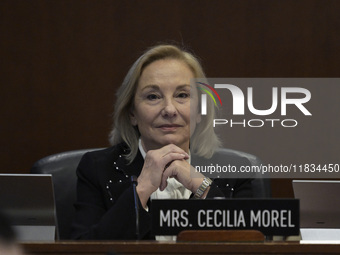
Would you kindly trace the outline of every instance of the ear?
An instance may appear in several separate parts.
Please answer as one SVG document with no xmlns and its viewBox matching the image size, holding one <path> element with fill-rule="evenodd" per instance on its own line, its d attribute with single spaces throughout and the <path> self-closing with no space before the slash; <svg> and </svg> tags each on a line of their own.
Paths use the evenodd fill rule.
<svg viewBox="0 0 340 255">
<path fill-rule="evenodd" d="M 135 116 L 133 111 L 131 110 L 129 114 L 131 124 L 134 126 L 137 126 L 138 122 L 137 124 L 137 120 Z"/>
</svg>

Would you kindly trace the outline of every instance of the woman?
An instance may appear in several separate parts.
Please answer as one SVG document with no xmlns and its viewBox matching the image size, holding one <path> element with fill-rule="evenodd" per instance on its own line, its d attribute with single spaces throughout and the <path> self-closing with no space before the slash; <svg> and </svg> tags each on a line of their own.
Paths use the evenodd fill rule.
<svg viewBox="0 0 340 255">
<path fill-rule="evenodd" d="M 190 86 L 190 79 L 204 77 L 204 73 L 197 59 L 191 54 L 172 45 L 161 45 L 152 48 L 145 52 L 132 66 L 118 91 L 114 117 L 114 127 L 111 133 L 111 141 L 113 146 L 107 149 L 86 154 L 80 162 L 77 172 L 78 176 L 76 214 L 73 226 L 73 238 L 78 239 L 135 239 L 135 221 L 133 192 L 130 177 L 134 175 L 138 177 L 137 194 L 139 199 L 140 215 L 140 239 L 154 239 L 150 232 L 150 224 L 151 220 L 148 211 L 150 200 L 166 198 L 181 199 L 187 199 L 191 197 L 199 199 L 228 196 L 247 197 L 251 196 L 251 189 L 250 180 L 242 179 L 218 179 L 213 181 L 199 173 L 194 174 L 193 165 L 203 159 L 227 160 L 233 164 L 249 164 L 246 159 L 220 157 L 216 152 L 220 145 L 219 141 L 212 128 L 211 121 L 214 117 L 214 107 L 208 107 L 208 118 L 202 118 L 199 113 L 198 89 Z"/>
</svg>

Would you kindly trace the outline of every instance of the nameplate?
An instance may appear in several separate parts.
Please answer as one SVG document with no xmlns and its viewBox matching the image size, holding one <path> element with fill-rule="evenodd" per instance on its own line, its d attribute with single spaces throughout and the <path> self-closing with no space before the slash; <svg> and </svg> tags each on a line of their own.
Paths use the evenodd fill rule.
<svg viewBox="0 0 340 255">
<path fill-rule="evenodd" d="M 192 199 L 188 200 L 153 200 L 151 204 L 152 226 L 152 233 L 156 235 L 175 235 L 184 230 L 237 230 L 248 229 L 259 230 L 265 235 L 280 235 L 284 236 L 295 235 L 299 235 L 299 200 L 293 199 L 217 199 L 195 200 Z"/>
</svg>

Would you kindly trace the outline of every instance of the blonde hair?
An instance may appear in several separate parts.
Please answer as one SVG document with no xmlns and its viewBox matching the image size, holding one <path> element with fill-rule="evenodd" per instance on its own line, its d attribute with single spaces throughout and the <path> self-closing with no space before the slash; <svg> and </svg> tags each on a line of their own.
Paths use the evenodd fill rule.
<svg viewBox="0 0 340 255">
<path fill-rule="evenodd" d="M 145 67 L 158 60 L 169 59 L 174 59 L 182 61 L 187 64 L 193 73 L 195 78 L 205 78 L 204 72 L 197 58 L 192 54 L 185 50 L 173 45 L 158 45 L 147 50 L 142 56 L 137 59 L 128 72 L 116 94 L 116 100 L 113 118 L 114 123 L 110 135 L 110 141 L 111 145 L 115 145 L 124 141 L 128 146 L 130 150 L 126 156 L 130 164 L 138 153 L 138 142 L 140 134 L 137 127 L 132 125 L 130 119 L 130 112 L 132 108 L 135 92 L 142 73 Z M 191 152 L 198 155 L 206 158 L 210 158 L 216 149 L 220 147 L 221 144 L 213 129 L 212 122 L 215 117 L 215 107 L 212 101 L 208 101 L 207 114 L 196 127 L 194 134 L 192 134 L 190 141 L 190 148 Z"/>
</svg>

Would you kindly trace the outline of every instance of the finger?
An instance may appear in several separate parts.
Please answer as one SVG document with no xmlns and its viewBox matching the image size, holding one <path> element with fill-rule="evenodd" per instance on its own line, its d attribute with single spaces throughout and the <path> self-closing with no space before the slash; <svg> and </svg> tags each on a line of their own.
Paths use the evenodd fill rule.
<svg viewBox="0 0 340 255">
<path fill-rule="evenodd" d="M 163 169 L 165 169 L 165 168 L 170 166 L 171 162 L 172 162 L 176 160 L 181 160 L 186 159 L 186 155 L 181 153 L 170 153 L 166 155 L 162 158 L 163 165 L 164 165 Z"/>
<path fill-rule="evenodd" d="M 163 156 L 165 156 L 170 153 L 181 153 L 185 155 L 189 158 L 189 157 L 188 153 L 184 151 L 184 150 L 177 146 L 173 144 L 170 144 L 165 146 L 160 149 L 164 154 Z"/>
<path fill-rule="evenodd" d="M 160 190 L 162 191 L 166 188 L 168 183 L 167 182 L 168 177 L 172 177 L 174 176 L 173 172 L 173 168 L 167 168 L 164 172 L 162 176 L 160 186 Z"/>
<path fill-rule="evenodd" d="M 164 168 L 163 173 L 164 171 L 165 170 L 170 166 L 173 161 L 172 161 L 168 163 L 167 163 Z"/>
<path fill-rule="evenodd" d="M 167 186 L 168 185 L 167 180 L 163 183 L 161 181 L 161 184 L 159 188 L 161 192 L 162 191 L 165 190 Z"/>
</svg>

